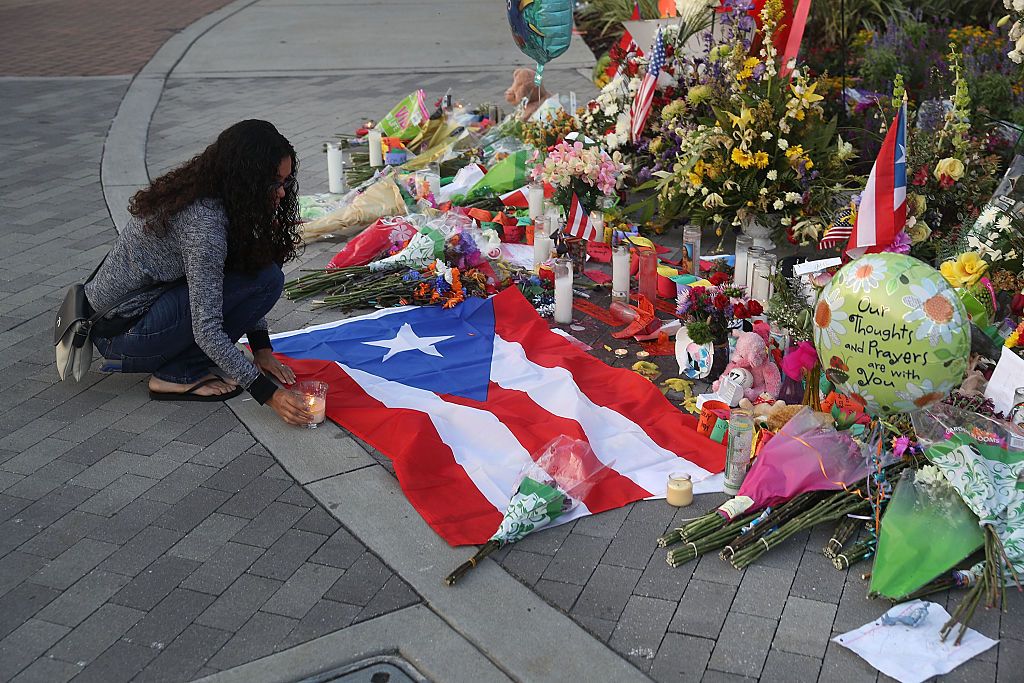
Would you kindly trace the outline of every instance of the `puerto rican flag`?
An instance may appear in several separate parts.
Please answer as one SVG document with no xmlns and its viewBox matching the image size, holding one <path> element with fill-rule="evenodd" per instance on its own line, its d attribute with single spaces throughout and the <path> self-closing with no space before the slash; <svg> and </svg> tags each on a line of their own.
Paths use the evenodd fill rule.
<svg viewBox="0 0 1024 683">
<path fill-rule="evenodd" d="M 845 251 L 854 259 L 868 251 L 880 251 L 891 244 L 895 236 L 906 224 L 906 199 L 907 189 L 906 166 L 907 159 L 906 140 L 906 99 L 902 104 L 888 131 L 875 163 L 872 168 L 857 211 L 854 229 Z"/>
<path fill-rule="evenodd" d="M 503 205 L 516 208 L 528 208 L 529 204 L 528 198 L 529 196 L 529 183 L 517 189 L 513 190 L 499 196 L 499 198 Z M 543 183 L 545 199 L 550 199 L 554 194 L 554 187 L 547 183 Z"/>
<path fill-rule="evenodd" d="M 576 193 L 573 193 L 569 211 L 565 228 L 567 234 L 587 240 L 593 240 L 603 236 L 597 236 L 597 229 L 590 220 L 589 215 L 580 202 Z"/>
<path fill-rule="evenodd" d="M 379 310 L 368 315 L 274 336 L 275 350 L 290 364 L 301 378 L 328 381 L 327 416 L 392 459 L 400 485 L 411 503 L 439 535 L 452 545 L 485 543 L 498 527 L 524 467 L 561 434 L 588 442 L 596 458 L 611 468 L 574 512 L 558 519 L 558 523 L 644 499 L 663 497 L 670 472 L 690 472 L 696 492 L 720 491 L 725 448 L 695 432 L 696 419 L 675 409 L 649 381 L 628 370 L 612 368 L 552 332 L 519 291 L 513 287 L 487 300 L 473 298 L 455 307 L 402 307 Z"/>
</svg>

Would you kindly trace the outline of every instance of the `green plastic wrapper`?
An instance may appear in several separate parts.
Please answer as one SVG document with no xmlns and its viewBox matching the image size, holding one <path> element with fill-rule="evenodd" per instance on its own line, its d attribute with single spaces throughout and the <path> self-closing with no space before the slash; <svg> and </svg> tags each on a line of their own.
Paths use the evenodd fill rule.
<svg viewBox="0 0 1024 683">
<path fill-rule="evenodd" d="M 402 100 L 384 117 L 375 125 L 386 137 L 398 137 L 406 140 L 414 138 L 421 132 L 420 126 L 428 120 L 429 114 L 426 109 L 425 100 L 425 92 L 421 89 L 412 93 Z"/>
<path fill-rule="evenodd" d="M 890 598 L 899 599 L 915 591 L 953 567 L 980 547 L 984 539 L 977 517 L 966 505 L 938 468 L 928 465 L 920 470 L 905 473 L 900 480 L 882 518 L 877 550 L 871 577 L 871 591 Z"/>
</svg>

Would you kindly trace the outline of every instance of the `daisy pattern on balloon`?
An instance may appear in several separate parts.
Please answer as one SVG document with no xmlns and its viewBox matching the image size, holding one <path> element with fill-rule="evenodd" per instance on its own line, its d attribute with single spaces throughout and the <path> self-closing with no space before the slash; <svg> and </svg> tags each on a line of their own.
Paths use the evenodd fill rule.
<svg viewBox="0 0 1024 683">
<path fill-rule="evenodd" d="M 840 344 L 840 338 L 848 332 L 845 324 L 848 320 L 848 314 L 842 310 L 844 298 L 837 289 L 833 288 L 822 294 L 815 306 L 814 313 L 814 320 L 816 331 L 816 346 L 823 347 L 829 349 Z"/>
<path fill-rule="evenodd" d="M 907 382 L 905 391 L 897 391 L 896 394 L 900 399 L 894 402 L 894 409 L 903 412 L 912 412 L 926 407 L 943 399 L 949 394 L 953 387 L 953 383 L 942 383 L 935 386 L 931 379 L 924 379 L 918 384 Z"/>
<path fill-rule="evenodd" d="M 915 335 L 917 339 L 928 339 L 931 344 L 936 344 L 941 340 L 947 343 L 952 343 L 952 330 L 962 326 L 961 315 L 953 294 L 944 284 L 931 279 L 924 279 L 920 283 L 909 285 L 910 294 L 903 297 L 902 301 L 910 310 L 902 316 L 906 323 L 919 322 Z"/>
<path fill-rule="evenodd" d="M 853 293 L 867 293 L 879 286 L 886 278 L 887 265 L 883 260 L 867 256 L 861 258 L 844 272 L 844 283 Z"/>
</svg>

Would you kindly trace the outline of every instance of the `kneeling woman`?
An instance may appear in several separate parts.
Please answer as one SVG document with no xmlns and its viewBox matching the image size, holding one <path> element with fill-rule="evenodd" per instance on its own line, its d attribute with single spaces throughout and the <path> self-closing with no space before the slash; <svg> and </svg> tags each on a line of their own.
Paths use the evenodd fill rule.
<svg viewBox="0 0 1024 683">
<path fill-rule="evenodd" d="M 105 358 L 120 362 L 120 371 L 151 373 L 149 388 L 151 397 L 158 400 L 225 400 L 247 389 L 258 402 L 269 405 L 287 422 L 304 425 L 311 418 L 300 399 L 290 391 L 278 388 L 265 372 L 284 384 L 294 383 L 294 372 L 273 357 L 265 316 L 283 293 L 283 264 L 295 256 L 299 244 L 296 181 L 297 160 L 291 144 L 268 122 L 247 119 L 228 128 L 207 149 L 182 166 L 158 178 L 132 198 L 129 209 L 133 216 L 93 280 L 84 287 L 91 307 L 101 310 L 135 290 L 144 290 L 115 308 L 94 327 L 94 345 Z M 251 362 L 234 344 L 246 333 L 256 362 Z M 220 378 L 211 371 L 219 366 Z"/>
</svg>

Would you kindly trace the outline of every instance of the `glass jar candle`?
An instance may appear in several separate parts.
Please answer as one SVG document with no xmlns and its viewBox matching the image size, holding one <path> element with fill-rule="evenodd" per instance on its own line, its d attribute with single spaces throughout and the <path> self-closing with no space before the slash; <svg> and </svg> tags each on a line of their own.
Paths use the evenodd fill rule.
<svg viewBox="0 0 1024 683">
<path fill-rule="evenodd" d="M 754 430 L 753 415 L 751 411 L 738 408 L 734 408 L 730 412 L 728 432 L 728 440 L 723 489 L 725 493 L 735 496 L 739 491 L 748 469 L 752 453 Z"/>
<path fill-rule="evenodd" d="M 567 258 L 557 258 L 554 264 L 555 297 L 554 306 L 554 321 L 559 324 L 568 324 L 572 322 L 573 297 L 573 267 L 572 260 Z"/>
<path fill-rule="evenodd" d="M 542 183 L 535 182 L 530 184 L 528 192 L 528 208 L 530 220 L 535 220 L 544 215 L 544 189 Z"/>
<path fill-rule="evenodd" d="M 737 287 L 746 287 L 747 281 L 748 251 L 753 244 L 753 238 L 746 235 L 738 235 L 736 239 L 735 246 L 734 283 Z"/>
<path fill-rule="evenodd" d="M 684 227 L 683 234 L 683 246 L 686 257 L 691 264 L 690 273 L 696 276 L 700 277 L 701 237 L 701 230 L 700 226 L 690 224 Z"/>
<path fill-rule="evenodd" d="M 686 473 L 673 473 L 668 476 L 666 495 L 666 499 L 669 504 L 678 507 L 684 507 L 690 505 L 693 501 L 693 486 L 690 474 Z"/>
<path fill-rule="evenodd" d="M 768 253 L 766 249 L 753 245 L 748 248 L 746 257 L 745 276 L 744 281 L 749 293 L 753 283 L 753 272 L 755 261 L 761 256 Z"/>
<path fill-rule="evenodd" d="M 753 263 L 753 272 L 752 279 L 750 283 L 750 296 L 766 306 L 772 294 L 772 278 L 774 274 L 777 261 L 777 257 L 773 254 L 767 252 L 758 256 Z"/>
<path fill-rule="evenodd" d="M 623 302 L 627 301 L 629 297 L 630 275 L 630 261 L 631 255 L 628 246 L 624 244 L 616 245 L 612 250 L 612 289 L 611 296 L 613 302 Z"/>
<path fill-rule="evenodd" d="M 652 303 L 656 300 L 657 294 L 657 256 L 656 252 L 653 248 L 643 247 L 637 250 L 639 263 L 638 276 L 638 286 L 640 295 L 645 297 Z"/>
</svg>

